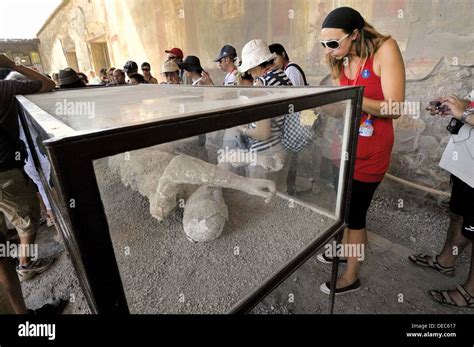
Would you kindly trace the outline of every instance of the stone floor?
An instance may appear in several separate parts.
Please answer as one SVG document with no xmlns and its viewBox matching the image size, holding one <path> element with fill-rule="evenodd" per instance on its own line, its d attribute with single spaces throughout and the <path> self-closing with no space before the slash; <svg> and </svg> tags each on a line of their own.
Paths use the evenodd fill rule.
<svg viewBox="0 0 474 347">
<path fill-rule="evenodd" d="M 419 268 L 411 264 L 406 257 L 413 252 L 434 252 L 441 246 L 448 221 L 446 210 L 427 204 L 405 209 L 395 208 L 396 201 L 379 193 L 373 203 L 368 225 L 370 231 L 368 248 L 360 279 L 363 286 L 360 291 L 336 297 L 335 313 L 356 313 L 365 314 L 382 313 L 405 314 L 464 314 L 472 311 L 444 307 L 432 301 L 428 294 L 429 289 L 448 289 L 465 280 L 469 269 L 469 249 L 460 257 L 455 278 L 447 277 L 428 269 Z M 320 264 L 313 256 L 256 307 L 252 312 L 258 314 L 295 314 L 328 313 L 329 297 L 319 291 L 319 285 L 330 278 L 331 265 Z M 39 233 L 38 242 L 43 255 L 58 255 L 57 260 L 50 270 L 22 285 L 28 307 L 34 308 L 40 306 L 52 298 L 60 296 L 72 299 L 64 313 L 73 314 L 80 314 L 89 312 L 71 263 L 69 255 L 65 252 L 61 252 L 62 246 L 53 240 L 54 228 L 43 228 Z"/>
</svg>

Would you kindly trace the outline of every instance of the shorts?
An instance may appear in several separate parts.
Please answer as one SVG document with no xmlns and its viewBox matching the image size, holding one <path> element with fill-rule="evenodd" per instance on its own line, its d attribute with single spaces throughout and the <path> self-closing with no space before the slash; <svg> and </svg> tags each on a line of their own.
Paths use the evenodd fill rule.
<svg viewBox="0 0 474 347">
<path fill-rule="evenodd" d="M 358 230 L 366 228 L 366 219 L 368 210 L 375 192 L 380 183 L 381 182 L 364 182 L 353 179 L 352 185 L 352 189 L 349 208 L 348 227 L 349 229 Z"/>
<path fill-rule="evenodd" d="M 463 217 L 462 231 L 462 235 L 470 240 L 474 240 L 474 189 L 454 175 L 451 175 L 452 191 L 449 206 L 450 211 L 453 213 Z"/>
<path fill-rule="evenodd" d="M 4 217 L 6 217 L 16 229 L 20 237 L 25 237 L 35 235 L 39 224 L 40 213 L 39 202 L 36 193 L 36 187 L 32 180 L 23 172 L 19 168 L 6 171 L 0 172 L 0 213 L 0 228 L 0 232 L 6 233 L 7 229 Z"/>
</svg>

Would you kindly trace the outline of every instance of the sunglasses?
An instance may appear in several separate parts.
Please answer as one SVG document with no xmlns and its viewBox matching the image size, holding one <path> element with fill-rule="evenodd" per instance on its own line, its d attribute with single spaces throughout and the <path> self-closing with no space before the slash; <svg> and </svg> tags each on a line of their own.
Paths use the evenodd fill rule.
<svg viewBox="0 0 474 347">
<path fill-rule="evenodd" d="M 150 71 L 150 69 L 148 68 L 142 68 L 142 71 Z"/>
<path fill-rule="evenodd" d="M 326 41 L 320 40 L 320 42 L 324 48 L 328 48 L 332 50 L 335 50 L 339 48 L 340 47 L 340 43 L 348 37 L 349 37 L 350 34 L 347 34 L 338 40 L 328 40 Z"/>
</svg>

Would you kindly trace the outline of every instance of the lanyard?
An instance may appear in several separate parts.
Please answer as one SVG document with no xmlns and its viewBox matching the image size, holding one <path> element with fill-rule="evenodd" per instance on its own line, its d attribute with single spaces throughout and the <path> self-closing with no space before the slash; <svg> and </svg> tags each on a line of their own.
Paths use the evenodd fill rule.
<svg viewBox="0 0 474 347">
<path fill-rule="evenodd" d="M 355 86 L 357 83 L 359 78 L 362 71 L 365 66 L 367 59 L 366 57 L 363 62 L 363 64 L 362 65 L 360 60 L 357 66 L 357 69 L 355 78 L 353 82 L 352 86 Z"/>
<path fill-rule="evenodd" d="M 363 62 L 363 64 L 359 64 L 362 62 L 360 60 L 357 67 L 356 75 L 354 80 L 352 86 L 355 86 L 357 83 L 362 71 L 365 66 L 367 59 L 366 57 Z M 372 115 L 370 114 L 368 114 L 366 120 L 370 120 L 372 119 Z M 361 121 L 361 122 L 360 126 L 361 125 L 366 121 Z M 350 83 L 349 85 L 351 85 Z"/>
</svg>

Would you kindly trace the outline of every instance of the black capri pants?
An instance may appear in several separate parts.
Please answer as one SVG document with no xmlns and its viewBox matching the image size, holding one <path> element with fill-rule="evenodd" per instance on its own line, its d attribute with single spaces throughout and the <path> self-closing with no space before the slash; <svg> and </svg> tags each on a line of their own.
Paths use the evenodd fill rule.
<svg viewBox="0 0 474 347">
<path fill-rule="evenodd" d="M 366 228 L 366 221 L 367 213 L 375 192 L 380 183 L 381 182 L 364 182 L 353 179 L 352 187 L 352 191 L 350 201 L 349 209 L 348 228 L 351 229 L 357 230 Z"/>
</svg>

